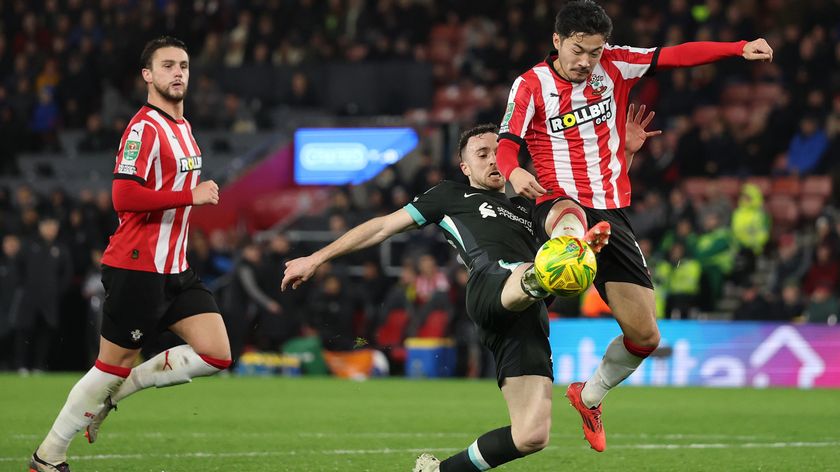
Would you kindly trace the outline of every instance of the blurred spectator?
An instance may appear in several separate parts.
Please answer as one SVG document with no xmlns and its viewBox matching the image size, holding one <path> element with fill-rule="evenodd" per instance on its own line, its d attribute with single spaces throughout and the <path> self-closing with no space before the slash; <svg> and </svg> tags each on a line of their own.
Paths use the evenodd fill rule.
<svg viewBox="0 0 840 472">
<path fill-rule="evenodd" d="M 835 325 L 840 315 L 840 301 L 832 291 L 832 287 L 826 284 L 822 284 L 817 286 L 811 296 L 805 311 L 805 318 L 810 323 L 818 323 Z"/>
<path fill-rule="evenodd" d="M 665 318 L 672 319 L 690 318 L 699 310 L 699 298 L 701 291 L 701 284 L 702 268 L 700 263 L 686 254 L 684 245 L 678 241 L 671 246 L 667 259 L 655 265 L 656 280 L 659 282 L 656 288 L 665 292 Z"/>
<path fill-rule="evenodd" d="M 697 235 L 694 229 L 692 220 L 685 218 L 681 218 L 676 223 L 675 227 L 667 231 L 663 237 L 659 246 L 659 251 L 667 257 L 671 249 L 675 244 L 679 243 L 683 245 L 687 255 L 694 256 L 697 244 Z"/>
<path fill-rule="evenodd" d="M 830 246 L 826 245 L 821 245 L 816 248 L 814 259 L 802 282 L 802 290 L 806 295 L 811 296 L 816 289 L 821 286 L 829 287 L 829 289 L 833 291 L 840 287 L 840 262 Z"/>
<path fill-rule="evenodd" d="M 98 152 L 111 151 L 117 148 L 119 144 L 120 136 L 116 136 L 112 131 L 104 128 L 102 122 L 101 115 L 94 113 L 87 117 L 85 132 L 77 147 L 80 152 Z"/>
<path fill-rule="evenodd" d="M 800 247 L 797 237 L 792 234 L 784 234 L 779 240 L 776 261 L 768 283 L 770 293 L 780 293 L 783 287 L 789 283 L 800 284 L 811 264 L 811 253 L 803 247 Z"/>
<path fill-rule="evenodd" d="M 274 343 L 274 333 L 260 325 L 270 317 L 282 314 L 282 307 L 260 286 L 258 278 L 260 262 L 262 257 L 262 251 L 260 245 L 255 242 L 249 242 L 242 248 L 241 259 L 236 268 L 235 277 L 238 295 L 236 299 L 241 301 L 241 306 L 244 310 L 239 311 L 247 325 L 255 325 L 254 336 L 256 347 L 261 350 L 279 350 L 279 343 Z M 269 319 L 266 324 L 272 324 Z M 244 336 L 241 344 L 244 345 Z"/>
<path fill-rule="evenodd" d="M 99 349 L 101 327 L 105 297 L 105 289 L 102 283 L 101 261 L 102 253 L 102 249 L 97 248 L 91 250 L 88 254 L 90 261 L 88 265 L 88 269 L 81 286 L 81 293 L 83 297 L 87 302 L 87 311 L 85 336 L 86 360 L 87 364 L 93 364 L 98 355 Z"/>
<path fill-rule="evenodd" d="M 20 254 L 20 240 L 15 234 L 6 234 L 2 240 L 2 254 L 0 254 L 0 372 L 10 368 L 12 359 L 13 333 L 20 300 L 20 273 L 21 267 Z"/>
<path fill-rule="evenodd" d="M 773 314 L 773 319 L 782 322 L 794 322 L 802 319 L 805 311 L 805 302 L 802 296 L 798 283 L 787 283 L 782 290 L 780 299 L 776 300 L 771 307 Z"/>
<path fill-rule="evenodd" d="M 334 275 L 328 275 L 323 281 L 312 293 L 307 303 L 308 310 L 308 322 L 319 334 L 324 348 L 329 351 L 348 351 L 353 349 L 354 343 L 352 303 L 349 296 L 345 293 L 341 279 Z"/>
<path fill-rule="evenodd" d="M 791 142 L 788 150 L 786 170 L 790 173 L 797 175 L 803 175 L 813 173 L 820 165 L 824 154 L 829 144 L 827 135 L 823 128 L 820 126 L 818 118 L 812 115 L 806 115 L 801 121 L 799 126 L 800 130 L 793 138 Z"/>
<path fill-rule="evenodd" d="M 714 309 L 722 294 L 725 277 L 732 270 L 733 262 L 733 250 L 732 237 L 729 228 L 722 226 L 717 213 L 707 213 L 703 222 L 704 232 L 698 236 L 694 255 L 702 267 L 703 278 L 707 296 L 701 297 L 705 304 L 702 309 Z"/>
<path fill-rule="evenodd" d="M 738 206 L 732 214 L 732 233 L 738 246 L 732 276 L 735 282 L 743 286 L 748 285 L 750 277 L 755 270 L 757 257 L 763 254 L 764 247 L 770 237 L 770 217 L 763 208 L 764 202 L 763 196 L 760 190 L 756 185 L 747 183 L 742 186 Z"/>
<path fill-rule="evenodd" d="M 318 105 L 318 100 L 314 90 L 311 87 L 310 82 L 305 73 L 298 71 L 292 75 L 291 81 L 291 85 L 288 96 L 284 100 L 284 104 L 294 107 L 310 108 Z"/>
<path fill-rule="evenodd" d="M 388 291 L 390 285 L 389 281 L 382 273 L 379 263 L 374 260 L 367 260 L 362 263 L 362 274 L 356 284 L 352 293 L 353 301 L 356 310 L 361 310 L 364 315 L 364 328 L 360 334 L 369 339 L 373 338 L 375 331 L 380 323 L 379 316 L 379 308 L 382 304 Z"/>
<path fill-rule="evenodd" d="M 51 350 L 52 343 L 60 322 L 61 310 L 58 302 L 70 284 L 72 275 L 72 263 L 68 249 L 57 241 L 59 223 L 57 219 L 48 216 L 41 219 L 38 226 L 39 236 L 28 242 L 22 251 L 22 271 L 21 278 L 22 296 L 16 323 L 15 356 L 15 366 L 22 375 L 32 371 L 44 371 L 47 367 L 46 363 Z"/>
<path fill-rule="evenodd" d="M 736 309 L 733 315 L 733 320 L 746 321 L 762 321 L 773 320 L 773 315 L 771 311 L 771 305 L 755 286 L 749 286 L 742 292 L 740 305 Z"/>
</svg>

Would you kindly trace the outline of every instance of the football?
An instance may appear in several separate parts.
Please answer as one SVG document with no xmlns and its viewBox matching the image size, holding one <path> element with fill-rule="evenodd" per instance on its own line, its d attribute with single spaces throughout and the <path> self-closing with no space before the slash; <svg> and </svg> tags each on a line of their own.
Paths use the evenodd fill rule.
<svg viewBox="0 0 840 472">
<path fill-rule="evenodd" d="M 595 255 L 591 248 L 581 239 L 569 236 L 562 236 L 551 239 L 542 245 L 536 255 L 534 263 L 535 274 L 542 287 L 553 295 L 563 297 L 570 297 L 579 295 L 589 288 L 595 278 L 597 267 Z"/>
</svg>

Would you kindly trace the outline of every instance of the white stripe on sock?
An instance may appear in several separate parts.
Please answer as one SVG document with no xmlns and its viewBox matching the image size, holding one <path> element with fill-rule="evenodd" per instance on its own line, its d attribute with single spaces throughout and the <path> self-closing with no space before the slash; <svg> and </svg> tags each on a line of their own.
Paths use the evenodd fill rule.
<svg viewBox="0 0 840 472">
<path fill-rule="evenodd" d="M 476 440 L 470 445 L 468 449 L 468 453 L 469 457 L 472 462 L 480 471 L 484 471 L 488 470 L 492 468 L 485 460 L 482 455 L 480 451 Z"/>
</svg>

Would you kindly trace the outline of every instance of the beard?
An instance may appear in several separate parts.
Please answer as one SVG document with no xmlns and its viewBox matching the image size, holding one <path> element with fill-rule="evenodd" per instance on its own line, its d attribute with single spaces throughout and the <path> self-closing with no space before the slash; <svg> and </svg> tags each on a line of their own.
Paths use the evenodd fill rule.
<svg viewBox="0 0 840 472">
<path fill-rule="evenodd" d="M 162 97 L 168 101 L 175 103 L 179 103 L 183 101 L 187 90 L 186 84 L 183 84 L 181 92 L 174 92 L 174 93 L 170 91 L 170 86 L 163 88 L 154 83 L 154 86 L 157 91 Z"/>
</svg>

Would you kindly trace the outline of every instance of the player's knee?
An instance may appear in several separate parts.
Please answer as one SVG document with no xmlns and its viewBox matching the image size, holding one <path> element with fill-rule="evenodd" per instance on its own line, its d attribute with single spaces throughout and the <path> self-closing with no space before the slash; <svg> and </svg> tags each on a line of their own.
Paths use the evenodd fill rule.
<svg viewBox="0 0 840 472">
<path fill-rule="evenodd" d="M 547 423 L 542 423 L 528 428 L 515 443 L 517 450 L 526 455 L 537 452 L 547 447 L 549 443 L 550 427 Z"/>
<path fill-rule="evenodd" d="M 636 342 L 639 345 L 648 348 L 652 348 L 654 349 L 658 347 L 661 339 L 661 337 L 658 329 L 654 328 L 655 329 L 644 331 Z"/>
</svg>

